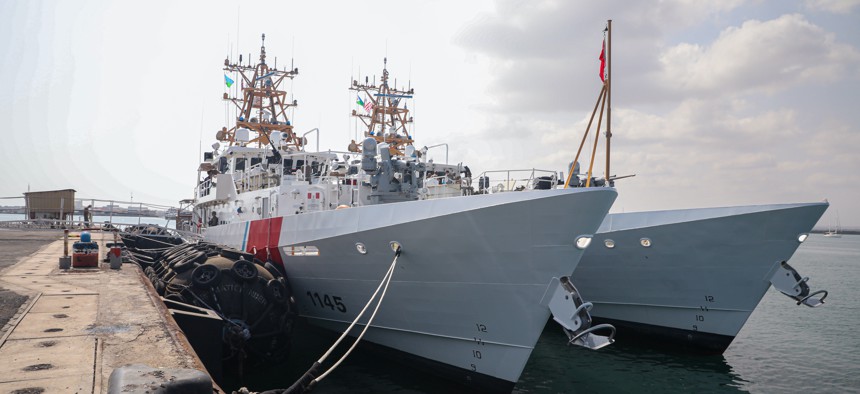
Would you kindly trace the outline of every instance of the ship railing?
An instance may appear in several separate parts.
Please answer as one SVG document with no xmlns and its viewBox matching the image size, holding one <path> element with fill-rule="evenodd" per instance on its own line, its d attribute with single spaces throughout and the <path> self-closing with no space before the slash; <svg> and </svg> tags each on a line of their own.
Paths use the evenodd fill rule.
<svg viewBox="0 0 860 394">
<path fill-rule="evenodd" d="M 425 178 L 424 187 L 427 191 L 427 192 L 423 199 L 434 199 L 460 196 L 463 194 L 462 187 L 462 179 L 454 179 L 446 175 L 442 175 L 440 176 L 433 176 Z"/>
<path fill-rule="evenodd" d="M 255 164 L 246 171 L 242 171 L 236 174 L 238 175 L 234 181 L 238 193 L 264 189 L 273 186 L 268 171 L 260 164 Z"/>
<path fill-rule="evenodd" d="M 477 189 L 476 194 L 489 194 L 514 191 L 552 189 L 557 187 L 559 182 L 559 175 L 555 171 L 536 169 L 518 169 L 514 170 L 498 170 L 486 171 L 480 174 L 477 179 Z"/>
<path fill-rule="evenodd" d="M 282 178 L 284 182 L 296 180 L 300 182 L 307 182 L 311 183 L 320 177 L 320 172 L 324 164 L 337 158 L 336 151 L 329 151 L 325 152 L 296 152 L 282 155 Z M 316 163 L 315 167 L 312 163 Z"/>
</svg>

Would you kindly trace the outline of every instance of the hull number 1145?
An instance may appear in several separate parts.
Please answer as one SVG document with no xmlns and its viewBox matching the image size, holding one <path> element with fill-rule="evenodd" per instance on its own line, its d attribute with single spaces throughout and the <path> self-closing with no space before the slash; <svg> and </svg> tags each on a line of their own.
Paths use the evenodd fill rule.
<svg viewBox="0 0 860 394">
<path fill-rule="evenodd" d="M 332 310 L 336 310 L 340 312 L 345 313 L 347 309 L 343 303 L 341 297 L 337 296 L 331 296 L 327 294 L 322 294 L 322 297 L 319 293 L 315 292 L 308 291 L 306 294 L 310 299 L 312 301 L 313 305 L 322 308 L 329 308 Z"/>
</svg>

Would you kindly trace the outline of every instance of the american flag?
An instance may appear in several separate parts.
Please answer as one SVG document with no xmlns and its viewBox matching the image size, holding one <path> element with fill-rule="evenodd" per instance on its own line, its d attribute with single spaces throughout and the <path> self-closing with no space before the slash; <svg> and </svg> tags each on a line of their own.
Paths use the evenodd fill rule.
<svg viewBox="0 0 860 394">
<path fill-rule="evenodd" d="M 361 96 L 357 96 L 356 104 L 360 105 L 364 108 L 366 112 L 370 113 L 371 112 L 373 107 L 373 103 L 369 100 L 365 103 L 360 97 Z"/>
</svg>

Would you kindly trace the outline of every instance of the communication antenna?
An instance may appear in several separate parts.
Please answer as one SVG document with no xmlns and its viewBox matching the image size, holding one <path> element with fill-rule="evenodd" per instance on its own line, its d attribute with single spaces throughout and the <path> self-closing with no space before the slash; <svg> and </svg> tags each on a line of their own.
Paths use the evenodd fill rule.
<svg viewBox="0 0 860 394">
<path fill-rule="evenodd" d="M 291 71 L 295 71 L 294 62 L 295 37 L 296 36 L 292 36 L 291 43 Z M 291 102 L 295 103 L 294 94 L 294 80 L 292 77 L 290 80 L 290 90 Z M 293 124 L 295 124 L 295 106 L 291 106 L 291 115 L 290 117 Z"/>
<path fill-rule="evenodd" d="M 240 16 L 241 6 L 237 5 L 237 35 L 237 54 L 239 58 L 239 64 L 241 64 L 241 54 L 239 54 L 240 40 L 239 41 L 240 23 Z"/>
<path fill-rule="evenodd" d="M 350 77 L 349 86 L 352 86 L 353 82 L 356 81 L 353 73 L 355 69 L 354 60 L 354 56 L 351 57 Z M 355 125 L 352 134 L 354 136 L 357 138 L 357 123 L 357 119 L 353 119 Z M 350 134 L 349 125 L 349 121 L 352 116 L 347 115 L 347 135 L 349 138 Z M 352 98 L 351 99 L 352 93 L 350 90 L 347 90 L 347 102 L 351 102 Z M 359 70 L 359 78 L 360 76 L 360 68 Z"/>
<path fill-rule="evenodd" d="M 199 136 L 198 153 L 197 160 L 202 160 L 203 155 L 202 154 L 202 142 L 203 130 L 204 116 L 205 106 L 201 104 L 201 116 Z M 197 185 L 199 185 L 201 180 L 201 174 L 199 170 L 197 173 Z"/>
</svg>

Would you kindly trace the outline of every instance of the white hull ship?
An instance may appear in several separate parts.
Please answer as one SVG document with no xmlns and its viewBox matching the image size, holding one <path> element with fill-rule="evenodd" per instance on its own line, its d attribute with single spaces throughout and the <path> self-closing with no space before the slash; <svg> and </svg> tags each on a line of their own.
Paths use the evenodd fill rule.
<svg viewBox="0 0 860 394">
<path fill-rule="evenodd" d="M 209 175 L 196 189 L 195 215 L 207 240 L 247 251 L 284 269 L 301 315 L 316 325 L 342 333 L 359 314 L 395 260 L 396 265 L 380 307 L 363 339 L 384 347 L 407 353 L 473 389 L 511 390 L 520 375 L 545 324 L 561 278 L 570 274 L 617 196 L 614 189 L 573 189 L 538 192 L 473 195 L 467 169 L 460 165 L 434 164 L 414 148 L 405 126 L 412 121 L 401 99 L 411 97 L 412 92 L 389 88 L 386 69 L 380 86 L 354 82 L 352 89 L 367 93 L 366 115 L 353 113 L 369 125 L 363 141 L 351 144 L 348 152 L 306 152 L 307 140 L 294 134 L 287 112 L 286 92 L 277 89 L 283 79 L 295 77 L 297 69 L 280 71 L 267 67 L 263 46 L 259 64 L 241 66 L 225 60 L 225 71 L 242 80 L 241 98 L 223 97 L 237 105 L 236 127 L 219 131 L 216 138 L 229 146 L 215 145 L 198 170 Z M 589 337 L 590 318 L 572 313 L 578 333 Z M 369 323 L 366 315 L 358 320 L 359 329 Z M 396 260 L 392 245 L 400 245 Z"/>
<path fill-rule="evenodd" d="M 728 347 L 772 284 L 779 290 L 809 306 L 821 305 L 816 293 L 811 294 L 803 279 L 786 263 L 827 208 L 828 203 L 805 203 L 609 214 L 571 277 L 578 289 L 588 296 L 594 307 L 590 312 L 596 321 L 611 323 L 617 328 L 620 339 L 636 337 L 656 340 L 708 353 L 721 353 Z"/>
<path fill-rule="evenodd" d="M 824 234 L 825 237 L 834 238 L 841 238 L 840 227 L 838 211 L 837 212 L 836 219 L 836 223 L 835 227 L 828 229 Z"/>
</svg>

